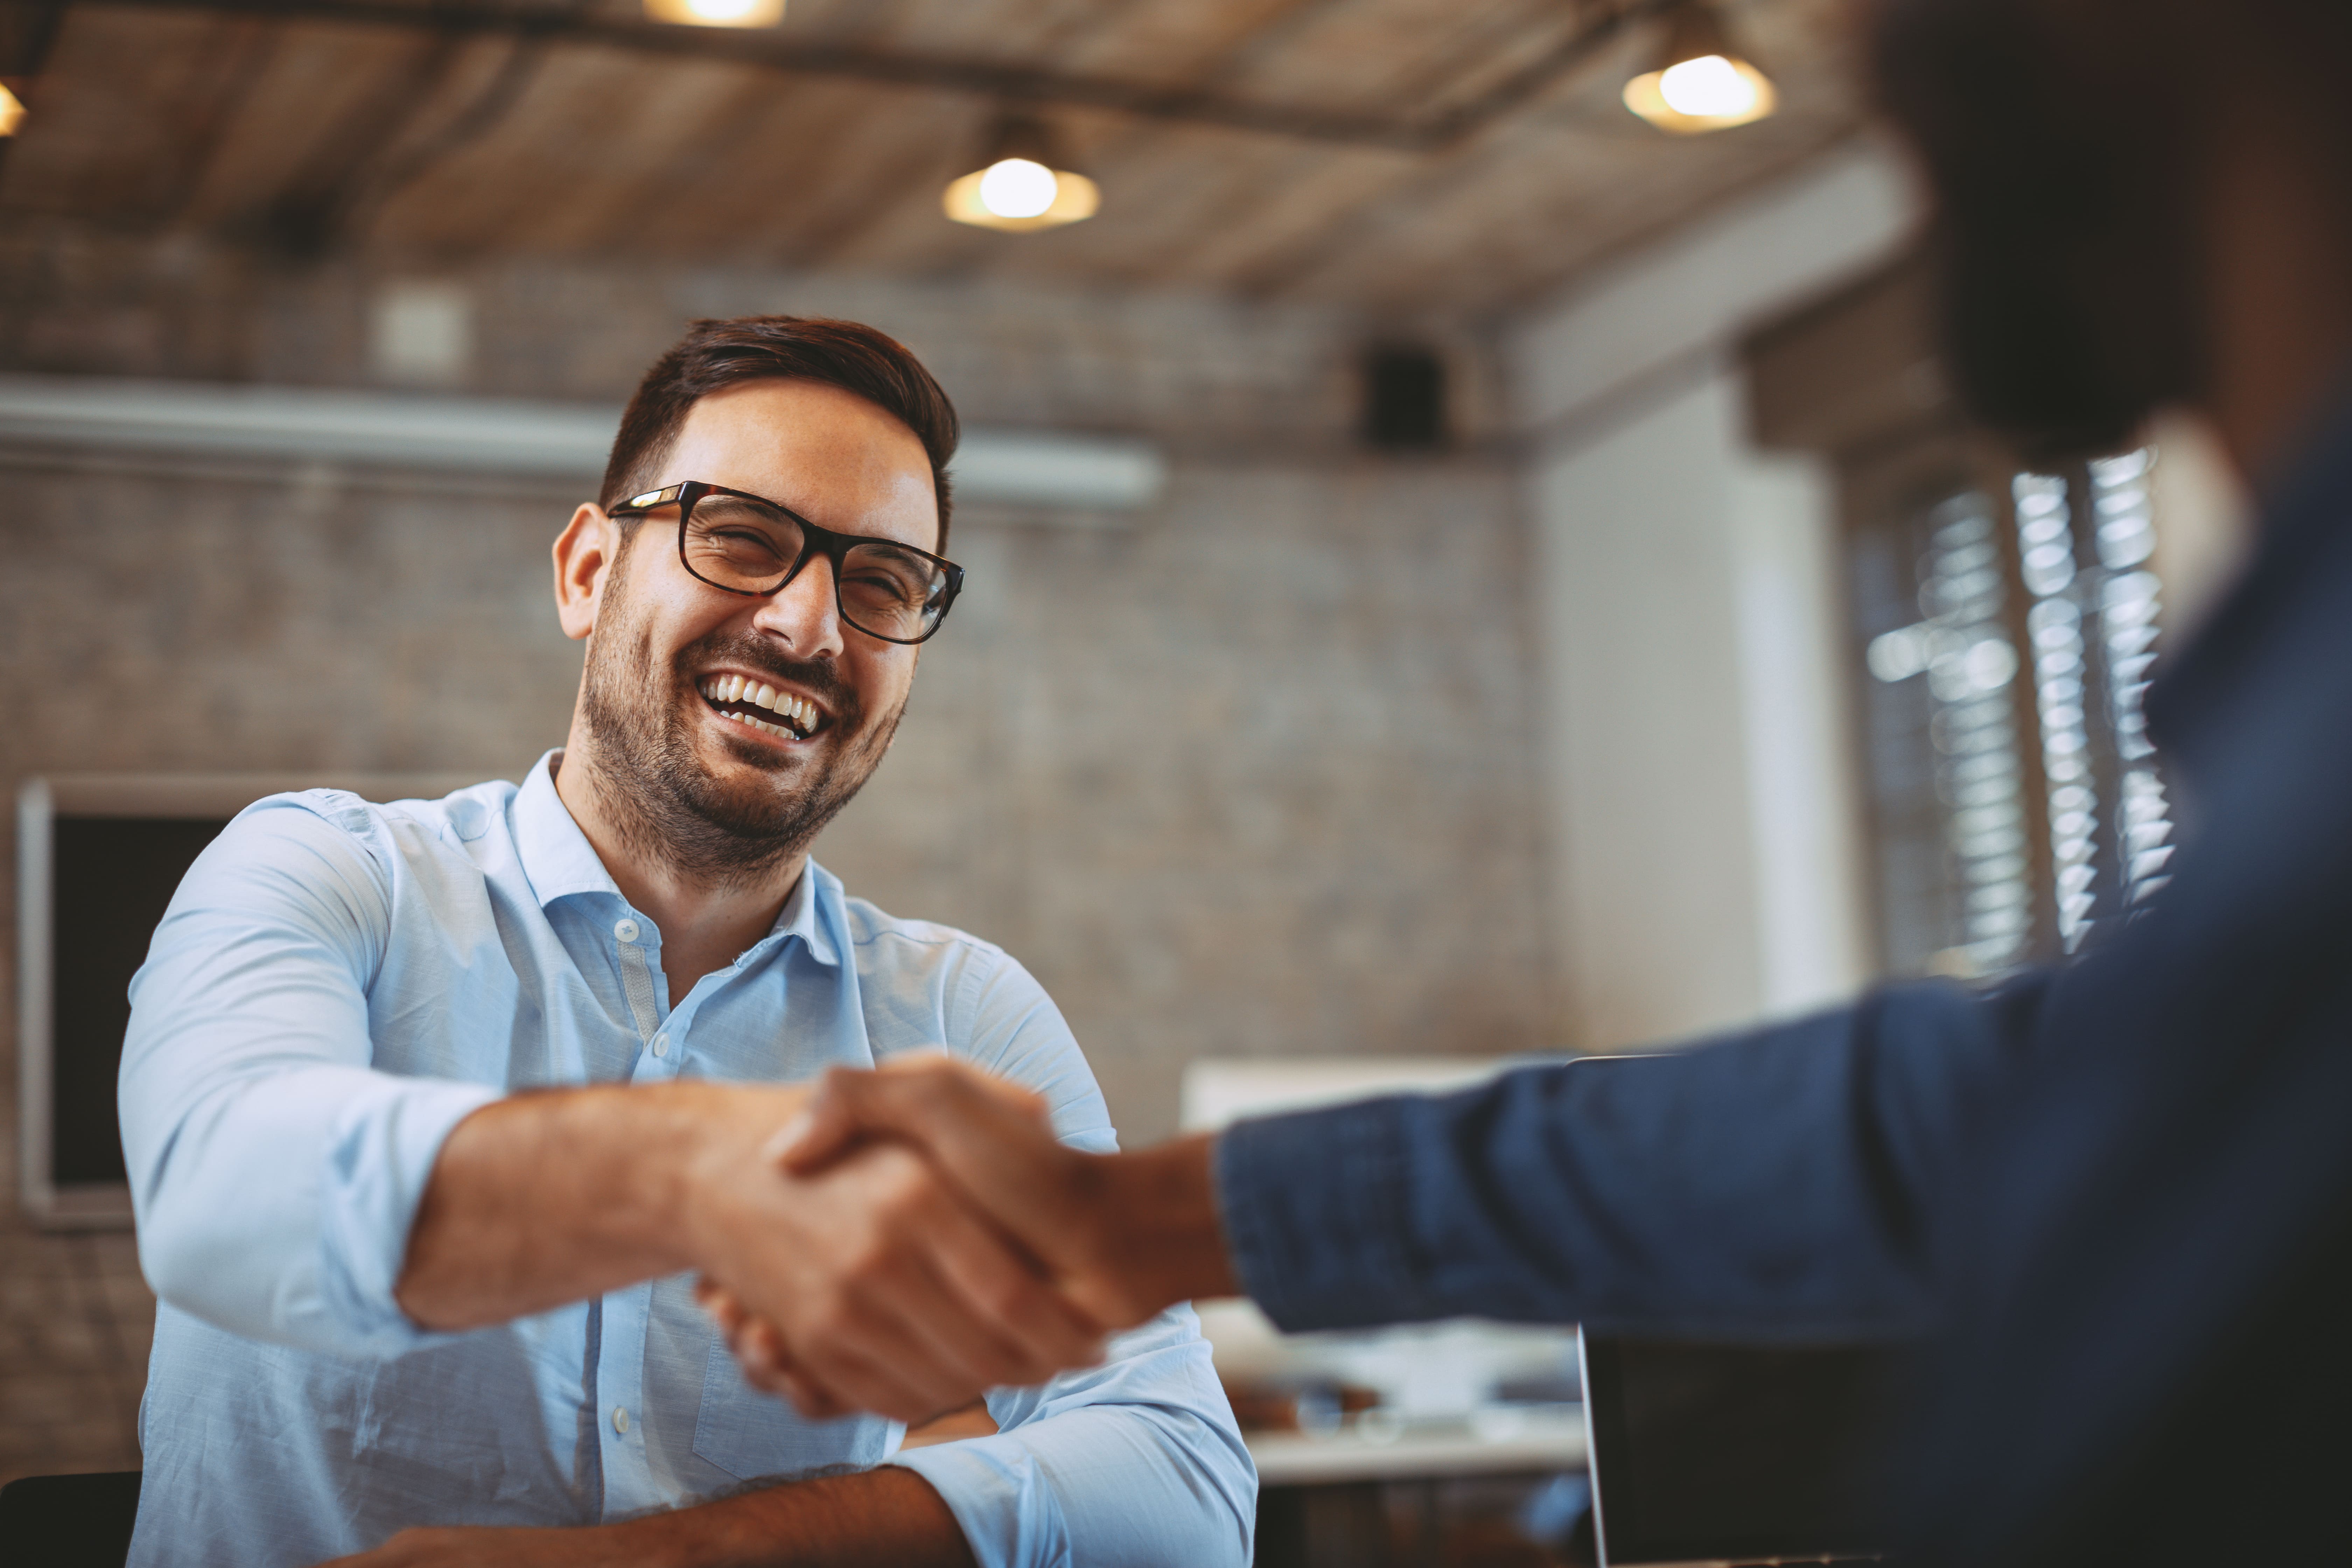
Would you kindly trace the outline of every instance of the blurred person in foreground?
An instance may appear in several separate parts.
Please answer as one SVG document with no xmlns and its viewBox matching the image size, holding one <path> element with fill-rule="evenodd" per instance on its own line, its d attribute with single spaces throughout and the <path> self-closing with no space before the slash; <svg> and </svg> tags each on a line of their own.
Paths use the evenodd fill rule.
<svg viewBox="0 0 2352 1568">
<path fill-rule="evenodd" d="M 1901 1538 L 1913 1560 L 1975 1565 L 2340 1562 L 2352 1549 L 2339 1490 L 2352 1448 L 2352 6 L 2336 0 L 1880 0 L 1870 7 L 1881 100 L 1919 153 L 1936 199 L 1954 376 L 1976 412 L 2036 461 L 2119 447 L 2162 405 L 2207 416 L 2262 499 L 2261 540 L 2235 591 L 2162 677 L 2148 704 L 2193 827 L 2158 898 L 2086 958 L 1979 992 L 1939 981 L 1884 986 L 1848 1008 L 1674 1055 L 1512 1073 L 1486 1089 L 1276 1117 L 1133 1154 L 1096 1158 L 1052 1144 L 1034 1105 L 953 1064 L 830 1076 L 788 1158 L 799 1171 L 891 1139 L 920 1148 L 1048 1264 L 1100 1321 L 1133 1321 L 1171 1300 L 1245 1291 L 1290 1331 L 1474 1314 L 1728 1341 L 1916 1340 L 1923 1382 L 1907 1404 Z M 755 1378 L 819 1409 L 850 1398 L 822 1352 L 724 1298 L 716 1303 Z"/>
<path fill-rule="evenodd" d="M 1237 1564 L 1249 1560 L 1255 1477 L 1188 1309 L 1150 1315 L 1108 1345 L 905 1149 L 880 1149 L 803 1179 L 761 1153 L 801 1100 L 785 1081 L 933 1046 L 1033 1089 L 1057 1135 L 1095 1152 L 1117 1147 L 1103 1101 L 1066 1023 L 1034 979 L 995 946 L 851 899 L 806 850 L 880 762 L 961 574 L 943 558 L 956 416 L 942 390 L 900 344 L 857 324 L 770 317 L 700 323 L 652 369 L 624 418 L 598 503 L 580 506 L 554 546 L 556 606 L 587 653 L 569 740 L 525 779 L 383 806 L 329 790 L 274 797 L 243 813 L 191 868 L 136 979 L 120 1092 L 143 1265 L 162 1300 L 141 1424 L 144 1462 L 133 1564 Z M 693 1296 L 698 1271 L 824 1353 L 845 1396 L 894 1416 L 814 1422 L 746 1384 Z M 988 1391 L 985 1407 L 933 1426 L 923 1447 L 905 1429 Z"/>
</svg>

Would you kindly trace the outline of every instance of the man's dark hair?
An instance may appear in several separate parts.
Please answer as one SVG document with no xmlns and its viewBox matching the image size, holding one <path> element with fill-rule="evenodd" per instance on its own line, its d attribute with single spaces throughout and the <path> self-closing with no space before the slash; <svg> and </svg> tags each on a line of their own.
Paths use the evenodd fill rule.
<svg viewBox="0 0 2352 1568">
<path fill-rule="evenodd" d="M 950 480 L 946 469 L 960 440 L 959 420 L 950 400 L 931 374 L 904 345 L 872 327 L 846 321 L 781 315 L 694 321 L 684 337 L 651 367 L 623 416 L 604 478 L 599 504 L 608 508 L 649 486 L 671 449 L 692 405 L 707 395 L 743 383 L 765 379 L 808 380 L 835 386 L 866 399 L 898 419 L 920 440 L 929 458 L 937 499 L 939 534 L 935 549 L 945 552 L 950 510 Z"/>
</svg>

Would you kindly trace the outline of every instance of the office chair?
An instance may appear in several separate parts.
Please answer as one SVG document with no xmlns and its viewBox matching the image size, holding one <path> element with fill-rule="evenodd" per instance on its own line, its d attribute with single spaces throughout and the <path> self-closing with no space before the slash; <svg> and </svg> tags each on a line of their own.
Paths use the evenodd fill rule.
<svg viewBox="0 0 2352 1568">
<path fill-rule="evenodd" d="M 0 1552 L 14 1568 L 123 1568 L 131 1542 L 140 1488 L 141 1471 L 29 1477 L 0 1487 Z"/>
</svg>

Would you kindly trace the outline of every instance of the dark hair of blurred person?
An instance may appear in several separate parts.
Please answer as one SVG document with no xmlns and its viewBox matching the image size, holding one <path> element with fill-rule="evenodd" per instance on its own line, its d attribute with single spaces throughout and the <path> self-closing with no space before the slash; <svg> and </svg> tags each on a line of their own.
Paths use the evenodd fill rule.
<svg viewBox="0 0 2352 1568">
<path fill-rule="evenodd" d="M 1882 104 L 1909 133 L 1936 189 L 1948 357 L 1962 396 L 1978 417 L 2013 438 L 2028 458 L 2114 451 L 2164 405 L 2207 405 L 2242 462 L 2256 468 L 2280 454 L 2235 411 L 2249 397 L 2273 417 L 2282 404 L 2309 405 L 2326 391 L 2291 367 L 2342 353 L 2342 320 L 2261 321 L 2264 303 L 2299 317 L 2286 292 L 2256 280 L 2245 252 L 2268 247 L 2274 265 L 2288 258 L 2273 231 L 2283 225 L 2304 235 L 2296 254 L 2352 251 L 2352 8 L 2338 0 L 1880 0 L 1876 56 Z"/>
</svg>

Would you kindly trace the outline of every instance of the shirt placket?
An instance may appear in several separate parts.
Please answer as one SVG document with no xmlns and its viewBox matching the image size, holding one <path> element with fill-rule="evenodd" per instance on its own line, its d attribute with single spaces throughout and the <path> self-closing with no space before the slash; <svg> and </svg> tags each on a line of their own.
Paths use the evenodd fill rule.
<svg viewBox="0 0 2352 1568">
<path fill-rule="evenodd" d="M 647 1280 L 603 1296 L 603 1331 L 596 1375 L 600 1409 L 599 1428 L 604 1461 L 604 1515 L 607 1521 L 640 1513 L 668 1501 L 656 1485 L 648 1451 L 646 1350 L 653 1298 L 653 1282 Z M 641 1044 L 628 1080 L 635 1084 L 674 1079 L 684 1021 L 669 1010 L 660 973 L 659 935 L 652 922 L 631 911 L 613 923 L 612 935 L 627 1005 Z"/>
<path fill-rule="evenodd" d="M 700 1389 L 683 1401 L 675 1391 L 664 1405 L 647 1386 L 646 1352 L 652 1334 L 656 1281 L 647 1281 L 608 1293 L 603 1299 L 603 1331 L 596 1379 L 601 1408 L 599 1426 L 604 1458 L 604 1517 L 609 1521 L 676 1503 L 671 1479 L 678 1455 L 670 1450 L 689 1445 Z M 778 956 L 791 934 L 775 931 L 741 955 L 730 968 L 707 977 L 673 1008 L 660 970 L 660 937 L 653 923 L 632 910 L 610 928 L 624 989 L 641 1045 L 626 1080 L 637 1084 L 672 1081 L 679 1076 L 689 1032 L 702 1005 L 725 988 L 726 981 Z"/>
</svg>

